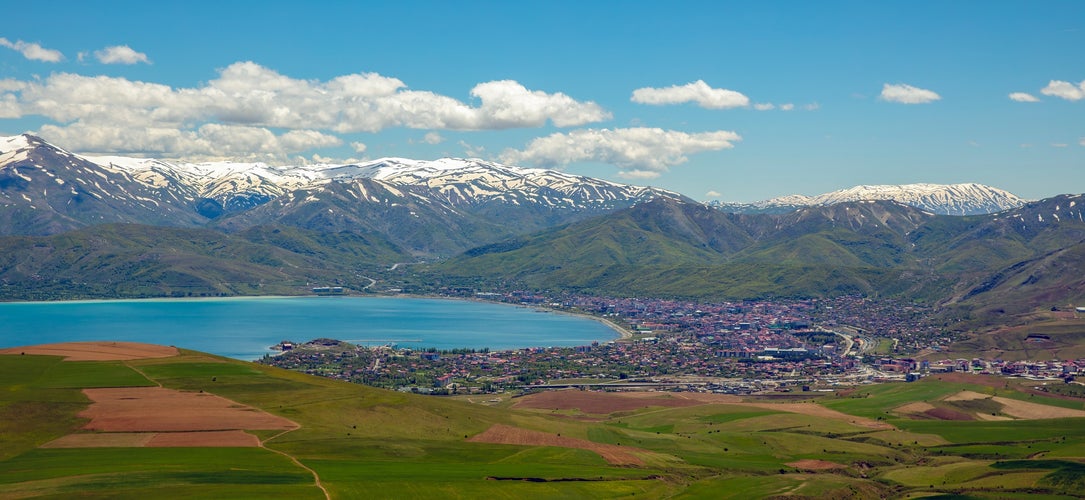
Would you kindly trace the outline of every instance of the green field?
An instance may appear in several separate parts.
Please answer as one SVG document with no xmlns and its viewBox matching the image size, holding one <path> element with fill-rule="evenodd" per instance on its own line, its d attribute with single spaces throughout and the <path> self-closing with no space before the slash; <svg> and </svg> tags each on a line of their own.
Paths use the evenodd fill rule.
<svg viewBox="0 0 1085 500">
<path fill-rule="evenodd" d="M 313 473 L 332 498 L 753 498 L 780 495 L 835 498 L 916 498 L 943 495 L 972 498 L 1071 497 L 1080 493 L 1085 480 L 1085 419 L 958 421 L 913 418 L 894 409 L 916 401 L 955 408 L 958 412 L 988 413 L 999 410 L 991 400 L 942 401 L 963 389 L 991 395 L 992 387 L 924 379 L 920 382 L 863 386 L 848 394 L 819 400 L 827 408 L 893 425 L 877 430 L 848 420 L 794 412 L 782 407 L 719 403 L 682 407 L 653 406 L 601 416 L 586 416 L 575 410 L 516 409 L 509 401 L 492 407 L 462 399 L 428 397 L 392 392 L 186 351 L 177 357 L 119 362 L 65 362 L 49 356 L 0 356 L 0 497 L 113 497 L 324 498 Z M 38 448 L 46 442 L 77 431 L 86 422 L 76 415 L 90 403 L 80 388 L 160 385 L 173 389 L 211 393 L 291 419 L 302 426 L 295 431 L 253 431 L 264 443 L 265 448 Z M 643 465 L 611 465 L 596 452 L 575 448 L 490 444 L 465 441 L 496 423 L 633 449 Z M 1067 407 L 1080 403 L 1037 396 L 999 387 L 998 396 Z"/>
</svg>

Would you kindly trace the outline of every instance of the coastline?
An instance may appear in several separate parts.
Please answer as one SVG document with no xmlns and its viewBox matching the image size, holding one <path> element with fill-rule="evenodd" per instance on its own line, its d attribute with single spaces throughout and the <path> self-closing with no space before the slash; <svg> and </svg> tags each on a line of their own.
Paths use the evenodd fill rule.
<svg viewBox="0 0 1085 500">
<path fill-rule="evenodd" d="M 511 336 L 502 335 L 503 328 L 489 329 L 484 322 L 475 327 L 476 336 L 464 337 L 464 344 L 455 343 L 460 346 L 476 344 L 481 348 L 496 350 L 513 350 L 535 346 L 565 346 L 588 345 L 594 342 L 605 343 L 625 340 L 631 338 L 631 333 L 623 329 L 617 324 L 604 318 L 581 312 L 573 312 L 546 307 L 542 305 L 527 305 L 467 297 L 429 296 L 415 295 L 383 295 L 363 294 L 331 297 L 308 295 L 285 296 L 281 295 L 217 297 L 151 298 L 127 299 L 129 298 L 50 301 L 33 301 L 0 303 L 0 308 L 15 307 L 38 307 L 59 306 L 68 311 L 68 306 L 103 304 L 137 304 L 142 303 L 148 305 L 161 304 L 171 310 L 170 304 L 231 303 L 272 303 L 277 300 L 290 299 L 313 300 L 311 307 L 315 307 L 320 303 L 325 303 L 337 310 L 344 308 L 357 308 L 368 309 L 372 307 L 363 305 L 353 306 L 346 304 L 339 306 L 331 305 L 340 301 L 333 299 L 410 299 L 414 301 L 443 301 L 465 303 L 473 303 L 489 307 L 498 306 L 514 307 L 528 316 L 518 316 L 521 323 L 534 323 L 549 324 L 551 321 L 537 316 L 533 321 L 532 316 L 540 312 L 549 312 L 562 314 L 578 321 L 588 319 L 596 321 L 597 327 L 586 324 L 582 327 L 564 326 L 557 330 L 550 328 L 557 336 L 551 340 L 540 340 L 544 337 L 537 337 L 535 341 L 519 337 L 510 330 Z M 137 341 L 147 343 L 186 345 L 186 347 L 243 360 L 251 360 L 275 351 L 266 348 L 283 338 L 294 338 L 301 342 L 307 340 L 302 333 L 303 329 L 299 328 L 292 333 L 276 334 L 274 340 L 261 340 L 259 352 L 254 349 L 250 354 L 248 345 L 239 349 L 232 347 L 212 348 L 196 344 L 187 345 L 176 332 L 170 331 L 168 336 L 159 336 L 152 340 L 136 335 L 123 336 L 114 330 L 113 335 L 107 335 L 99 332 L 84 338 L 84 333 L 66 335 L 58 332 L 54 338 L 39 340 L 53 342 L 95 340 Z M 15 336 L 1 335 L 0 344 L 5 347 L 19 346 L 28 344 L 27 339 Z M 590 333 L 586 333 L 573 342 L 559 340 L 564 334 L 559 334 L 560 331 L 579 331 L 583 329 Z M 434 335 L 431 339 L 438 348 L 452 348 L 444 345 L 449 341 Z M 461 312 L 466 317 L 476 316 L 469 307 Z M 337 331 L 342 340 L 355 339 L 342 331 Z M 198 334 L 199 342 L 208 343 L 202 330 Z M 445 307 L 449 314 L 455 314 L 459 309 Z M 314 314 L 316 310 L 311 309 L 302 315 Z M 212 343 L 217 342 L 216 337 L 210 336 Z M 393 335 L 386 338 L 402 338 L 399 336 Z M 18 309 L 11 309 L 12 315 Z M 547 328 L 542 326 L 528 328 Z M 550 339 L 547 333 L 542 335 Z M 206 308 L 200 305 L 201 311 Z M 483 337 L 481 341 L 476 338 Z"/>
<path fill-rule="evenodd" d="M 471 302 L 492 304 L 516 307 L 531 307 L 542 311 L 593 320 L 603 324 L 618 334 L 619 338 L 614 340 L 630 340 L 633 336 L 632 332 L 605 318 L 582 312 L 575 312 L 552 308 L 544 305 L 533 305 L 527 306 L 523 305 L 491 300 L 475 297 L 452 297 L 435 295 L 435 296 L 411 294 L 401 294 L 391 295 L 376 293 L 365 295 L 368 296 L 386 298 L 423 299 L 438 300 L 463 301 Z"/>
<path fill-rule="evenodd" d="M 557 310 L 547 308 L 546 311 L 594 320 L 604 324 L 619 334 L 619 340 L 628 340 L 633 338 L 633 333 L 606 318 L 600 317 L 585 313 L 580 313 Z"/>
</svg>

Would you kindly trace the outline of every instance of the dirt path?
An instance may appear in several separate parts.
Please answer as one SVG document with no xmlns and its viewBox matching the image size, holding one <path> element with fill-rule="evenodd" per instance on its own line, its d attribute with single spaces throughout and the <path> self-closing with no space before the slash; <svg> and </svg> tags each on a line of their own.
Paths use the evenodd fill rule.
<svg viewBox="0 0 1085 500">
<path fill-rule="evenodd" d="M 318 473 L 313 469 L 305 465 L 297 458 L 283 451 L 267 447 L 266 443 L 301 427 L 295 423 L 296 428 L 286 430 L 259 442 L 259 447 L 287 458 L 300 468 L 309 472 L 313 476 L 315 484 L 323 493 L 326 500 L 331 500 L 330 494 L 323 484 Z"/>
</svg>

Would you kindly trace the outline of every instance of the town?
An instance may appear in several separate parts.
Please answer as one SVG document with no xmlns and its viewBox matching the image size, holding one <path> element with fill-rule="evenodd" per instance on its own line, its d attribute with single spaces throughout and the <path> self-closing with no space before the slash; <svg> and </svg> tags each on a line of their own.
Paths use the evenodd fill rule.
<svg viewBox="0 0 1085 500">
<path fill-rule="evenodd" d="M 259 362 L 316 375 L 397 390 L 436 395 L 509 392 L 545 388 L 573 387 L 603 389 L 663 389 L 737 394 L 824 391 L 866 383 L 890 381 L 912 381 L 932 373 L 961 372 L 1030 377 L 1068 383 L 1085 369 L 1085 359 L 1005 362 L 999 360 L 939 358 L 938 351 L 956 339 L 928 319 L 933 316 L 925 306 L 851 296 L 829 299 L 773 300 L 710 303 L 657 299 L 615 298 L 569 295 L 554 296 L 518 291 L 501 293 L 446 290 L 442 296 L 504 302 L 553 312 L 586 315 L 609 323 L 624 334 L 619 340 L 572 347 L 537 347 L 503 351 L 460 349 L 448 350 L 405 348 L 395 345 L 357 346 L 330 339 L 319 339 L 303 344 L 283 341 L 280 355 L 266 356 Z"/>
</svg>

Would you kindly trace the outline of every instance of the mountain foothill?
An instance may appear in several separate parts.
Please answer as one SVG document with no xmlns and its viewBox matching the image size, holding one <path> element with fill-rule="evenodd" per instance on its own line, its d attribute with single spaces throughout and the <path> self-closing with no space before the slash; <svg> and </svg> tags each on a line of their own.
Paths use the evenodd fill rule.
<svg viewBox="0 0 1085 500">
<path fill-rule="evenodd" d="M 1066 307 L 1085 300 L 1085 196 L 1068 194 L 1026 202 L 1003 190 L 977 184 L 861 186 L 813 197 L 790 196 L 752 204 L 702 203 L 668 190 L 627 185 L 551 170 L 513 167 L 476 159 L 417 160 L 388 158 L 352 165 L 273 166 L 259 163 L 188 163 L 155 159 L 78 155 L 30 135 L 0 138 L 0 289 L 9 300 L 300 293 L 313 283 L 338 284 L 359 293 L 391 288 L 438 292 L 438 287 L 519 287 L 598 294 L 719 299 L 833 296 L 847 294 L 897 298 L 937 305 L 947 319 L 969 325 L 1011 321 L 1032 311 Z"/>
</svg>

